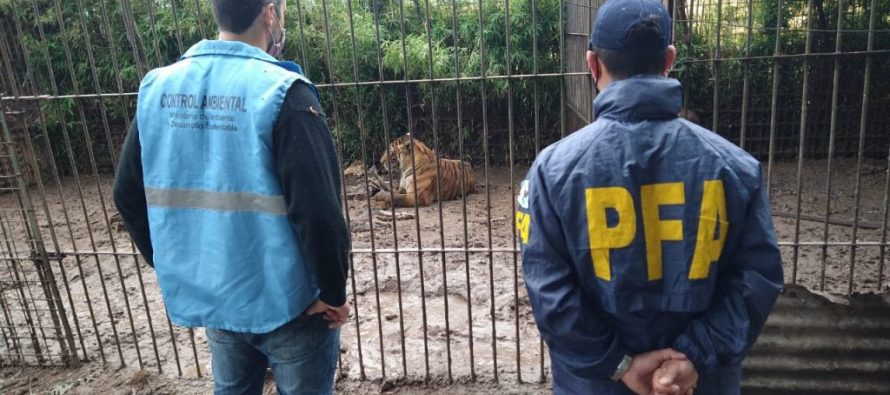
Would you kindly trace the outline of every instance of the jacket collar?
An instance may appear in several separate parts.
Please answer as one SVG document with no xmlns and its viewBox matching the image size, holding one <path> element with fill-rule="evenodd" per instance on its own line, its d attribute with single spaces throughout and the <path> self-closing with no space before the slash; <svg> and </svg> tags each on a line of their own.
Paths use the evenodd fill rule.
<svg viewBox="0 0 890 395">
<path fill-rule="evenodd" d="M 289 71 L 305 76 L 302 67 L 297 63 L 290 61 L 280 61 L 267 53 L 256 47 L 240 41 L 220 40 L 208 40 L 204 39 L 194 45 L 180 58 L 183 59 L 201 56 L 214 55 L 232 56 L 257 59 L 277 65 Z"/>
<path fill-rule="evenodd" d="M 256 47 L 240 41 L 220 40 L 202 40 L 190 48 L 182 57 L 183 59 L 187 58 L 210 55 L 217 55 L 234 56 L 258 59 L 272 63 L 278 63 L 278 60 Z"/>
<path fill-rule="evenodd" d="M 594 108 L 596 116 L 600 117 L 623 120 L 667 120 L 677 118 L 677 113 L 682 109 L 682 95 L 681 86 L 678 80 L 652 75 L 639 75 L 623 80 L 614 82 L 608 85 L 594 100 Z"/>
</svg>

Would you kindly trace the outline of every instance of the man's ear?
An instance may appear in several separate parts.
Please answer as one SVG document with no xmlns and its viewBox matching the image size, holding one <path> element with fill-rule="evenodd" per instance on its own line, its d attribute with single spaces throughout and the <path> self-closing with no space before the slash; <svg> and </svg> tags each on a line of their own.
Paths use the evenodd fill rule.
<svg viewBox="0 0 890 395">
<path fill-rule="evenodd" d="M 663 76 L 667 77 L 672 69 L 677 55 L 677 51 L 674 45 L 669 45 L 666 52 L 665 59 L 665 67 L 662 73 Z"/>
<path fill-rule="evenodd" d="M 596 52 L 591 50 L 587 50 L 587 61 L 588 67 L 591 73 L 591 76 L 594 81 L 597 81 L 600 76 L 600 72 L 598 64 L 598 58 Z"/>
<path fill-rule="evenodd" d="M 268 27 L 274 26 L 276 19 L 280 17 L 278 13 L 278 10 L 274 3 L 267 3 L 264 7 L 263 11 L 264 15 L 264 19 L 265 19 Z"/>
</svg>

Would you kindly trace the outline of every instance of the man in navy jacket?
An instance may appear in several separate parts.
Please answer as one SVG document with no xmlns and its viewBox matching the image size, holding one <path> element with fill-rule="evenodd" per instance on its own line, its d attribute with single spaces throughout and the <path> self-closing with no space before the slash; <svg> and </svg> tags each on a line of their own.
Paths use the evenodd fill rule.
<svg viewBox="0 0 890 395">
<path fill-rule="evenodd" d="M 680 82 L 666 77 L 677 52 L 670 44 L 671 20 L 663 5 L 654 0 L 610 0 L 600 7 L 590 40 L 587 62 L 600 93 L 594 103 L 597 121 L 541 152 L 522 185 L 516 218 L 521 240 L 524 275 L 537 324 L 550 349 L 555 394 L 691 394 L 739 394 L 742 359 L 755 341 L 783 285 L 783 270 L 760 164 L 747 153 L 712 132 L 677 117 L 682 98 Z"/>
</svg>

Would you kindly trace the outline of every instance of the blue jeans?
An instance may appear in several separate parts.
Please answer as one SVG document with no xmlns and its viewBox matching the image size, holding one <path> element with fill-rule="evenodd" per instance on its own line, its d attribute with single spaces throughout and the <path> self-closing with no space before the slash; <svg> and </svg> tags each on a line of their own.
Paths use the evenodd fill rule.
<svg viewBox="0 0 890 395">
<path fill-rule="evenodd" d="M 339 353 L 339 329 L 330 329 L 322 314 L 310 316 L 303 315 L 269 333 L 263 334 L 238 333 L 229 331 L 207 328 L 206 333 L 211 350 L 213 375 L 216 395 L 243 394 L 262 394 L 267 367 L 271 367 L 279 395 L 302 394 L 331 394 L 333 390 L 333 381 Z"/>
</svg>

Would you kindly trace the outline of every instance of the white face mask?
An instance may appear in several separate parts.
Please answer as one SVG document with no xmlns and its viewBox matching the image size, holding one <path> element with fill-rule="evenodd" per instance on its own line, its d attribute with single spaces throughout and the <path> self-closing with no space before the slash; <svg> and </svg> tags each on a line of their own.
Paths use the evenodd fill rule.
<svg viewBox="0 0 890 395">
<path fill-rule="evenodd" d="M 270 55 L 277 58 L 281 55 L 284 45 L 286 37 L 286 29 L 284 29 L 279 18 L 276 17 L 276 20 L 281 28 L 281 32 L 278 39 L 276 41 L 275 35 L 270 26 L 269 31 L 272 40 L 269 47 L 266 52 Z"/>
</svg>

